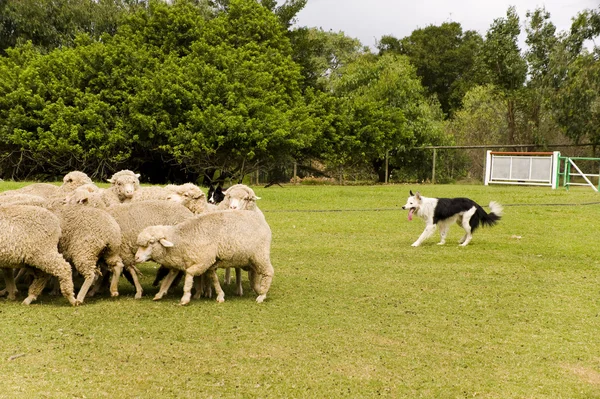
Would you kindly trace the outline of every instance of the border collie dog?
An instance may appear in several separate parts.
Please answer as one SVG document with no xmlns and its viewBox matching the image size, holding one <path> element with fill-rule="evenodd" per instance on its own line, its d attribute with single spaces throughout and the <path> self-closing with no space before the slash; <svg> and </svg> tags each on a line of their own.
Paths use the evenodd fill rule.
<svg viewBox="0 0 600 399">
<path fill-rule="evenodd" d="M 220 184 L 216 186 L 210 185 L 207 197 L 208 197 L 208 202 L 212 204 L 217 204 L 221 202 L 222 202 L 225 197 L 223 189 L 221 184 Z"/>
<path fill-rule="evenodd" d="M 415 195 L 411 192 L 406 204 L 401 208 L 405 210 L 409 209 L 408 220 L 412 220 L 413 213 L 425 220 L 426 224 L 425 229 L 418 239 L 411 246 L 417 247 L 434 233 L 437 225 L 439 228 L 441 239 L 438 245 L 445 244 L 446 236 L 451 224 L 455 222 L 465 230 L 465 234 L 459 242 L 460 246 L 465 246 L 471 241 L 473 231 L 480 225 L 494 226 L 501 217 L 503 208 L 499 203 L 492 201 L 489 205 L 491 212 L 487 214 L 482 207 L 471 199 L 465 198 L 430 198 L 422 196 L 418 191 Z"/>
</svg>

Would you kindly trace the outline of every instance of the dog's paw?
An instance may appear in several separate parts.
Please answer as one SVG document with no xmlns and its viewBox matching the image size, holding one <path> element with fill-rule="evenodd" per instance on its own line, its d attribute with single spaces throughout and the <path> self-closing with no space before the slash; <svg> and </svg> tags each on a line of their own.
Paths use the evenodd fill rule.
<svg viewBox="0 0 600 399">
<path fill-rule="evenodd" d="M 418 247 L 420 244 L 417 242 L 414 243 L 410 246 L 414 247 Z"/>
</svg>

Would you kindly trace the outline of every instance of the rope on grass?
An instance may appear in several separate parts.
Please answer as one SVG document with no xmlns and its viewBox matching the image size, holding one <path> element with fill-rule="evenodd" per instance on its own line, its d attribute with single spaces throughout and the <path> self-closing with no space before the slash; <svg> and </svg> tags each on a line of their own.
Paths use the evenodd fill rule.
<svg viewBox="0 0 600 399">
<path fill-rule="evenodd" d="M 381 208 L 359 209 L 327 209 L 313 210 L 315 209 L 300 210 L 296 209 L 292 210 L 270 210 L 260 209 L 264 212 L 273 213 L 325 213 L 329 212 L 333 213 L 350 212 L 374 212 L 397 211 L 403 211 L 400 206 L 395 208 Z M 557 206 L 561 207 L 566 206 L 582 206 L 599 205 L 600 201 L 595 202 L 588 202 L 571 204 L 559 203 L 548 203 L 538 204 L 532 203 L 510 204 L 500 204 L 504 207 L 531 206 Z M 487 205 L 483 207 L 488 207 Z"/>
</svg>

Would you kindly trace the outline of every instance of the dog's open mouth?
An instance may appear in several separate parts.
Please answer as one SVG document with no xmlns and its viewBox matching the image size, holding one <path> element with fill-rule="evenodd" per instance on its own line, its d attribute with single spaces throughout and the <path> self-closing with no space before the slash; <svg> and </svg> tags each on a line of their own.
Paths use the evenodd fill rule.
<svg viewBox="0 0 600 399">
<path fill-rule="evenodd" d="M 408 220 L 411 221 L 413 217 L 414 211 L 415 213 L 416 208 L 410 208 L 409 211 L 408 216 Z"/>
</svg>

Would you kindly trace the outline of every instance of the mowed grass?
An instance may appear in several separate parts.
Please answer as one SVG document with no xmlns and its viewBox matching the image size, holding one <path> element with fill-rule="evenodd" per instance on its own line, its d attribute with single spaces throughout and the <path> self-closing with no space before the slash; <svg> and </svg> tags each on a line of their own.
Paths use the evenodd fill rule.
<svg viewBox="0 0 600 399">
<path fill-rule="evenodd" d="M 45 294 L 31 306 L 5 301 L 1 303 L 0 398 L 128 397 L 271 398 L 388 397 L 401 398 L 600 398 L 600 257 L 598 244 L 600 195 L 590 189 L 554 190 L 537 187 L 434 185 L 423 186 L 393 185 L 356 187 L 318 186 L 254 187 L 273 233 L 272 260 L 276 274 L 265 304 L 257 304 L 244 275 L 245 296 L 236 298 L 233 286 L 224 286 L 227 300 L 221 304 L 209 299 L 195 300 L 185 307 L 178 306 L 182 286 L 159 302 L 151 301 L 156 289 L 152 285 L 156 264 L 141 264 L 145 294 L 143 300 L 133 300 L 134 289 L 123 278 L 120 298 L 95 297 L 72 309 L 64 298 Z M 446 246 L 438 246 L 439 234 L 415 249 L 410 246 L 424 229 L 424 222 L 417 218 L 410 222 L 402 208 L 410 189 L 431 197 L 467 196 L 486 206 L 493 199 L 505 205 L 505 215 L 496 227 L 477 230 L 469 247 L 456 245 L 464 231 L 453 225 Z"/>
</svg>

